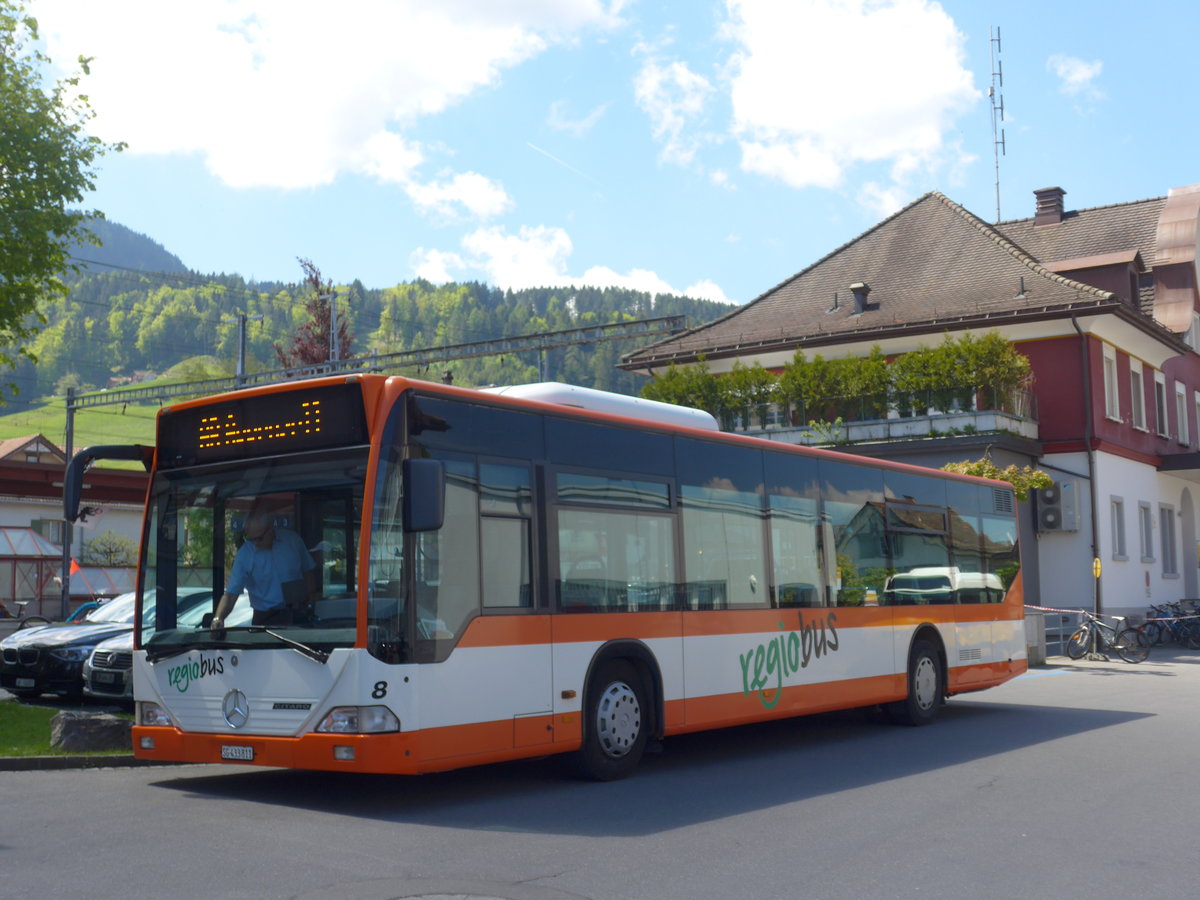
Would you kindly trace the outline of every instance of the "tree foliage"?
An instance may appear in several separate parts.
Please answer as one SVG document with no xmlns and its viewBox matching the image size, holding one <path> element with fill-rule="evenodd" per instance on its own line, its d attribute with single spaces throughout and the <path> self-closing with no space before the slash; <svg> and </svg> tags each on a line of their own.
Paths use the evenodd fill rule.
<svg viewBox="0 0 1200 900">
<path fill-rule="evenodd" d="M 115 259 L 123 270 L 83 271 L 66 276 L 69 293 L 64 301 L 45 304 L 46 325 L 30 345 L 39 362 L 20 361 L 13 376 L 30 383 L 27 394 L 62 396 L 56 385 L 67 374 L 78 391 L 96 390 L 150 373 L 162 375 L 192 357 L 202 357 L 209 377 L 234 371 L 238 348 L 238 314 L 247 314 L 247 371 L 280 368 L 275 345 L 289 347 L 299 328 L 311 320 L 312 281 L 296 284 L 249 282 L 237 275 L 136 271 L 132 260 Z M 543 288 L 507 291 L 476 282 L 435 285 L 421 279 L 370 290 L 357 280 L 332 286 L 339 296 L 339 319 L 354 336 L 353 354 L 383 354 L 660 316 L 683 316 L 696 325 L 728 312 L 728 305 L 674 295 L 652 295 L 624 288 Z M 614 368 L 623 355 L 647 344 L 645 336 L 599 343 L 458 360 L 428 368 L 392 368 L 389 372 L 438 381 L 448 368 L 459 386 L 480 386 L 550 380 L 637 395 L 646 378 Z M 324 292 L 331 282 L 320 278 Z M 328 331 L 319 340 L 324 348 Z"/>
<path fill-rule="evenodd" d="M 137 558 L 137 547 L 134 541 L 110 530 L 106 530 L 90 540 L 84 542 L 82 548 L 82 565 L 107 567 L 135 565 Z"/>
<path fill-rule="evenodd" d="M 88 58 L 78 58 L 79 71 L 45 87 L 43 77 L 51 62 L 37 47 L 37 21 L 26 13 L 19 0 L 0 0 L 0 241 L 0 364 L 11 368 L 18 359 L 32 357 L 28 342 L 40 323 L 39 302 L 63 296 L 66 290 L 62 277 L 71 267 L 68 248 L 87 237 L 85 213 L 68 208 L 81 202 L 93 186 L 94 164 L 106 151 L 121 149 L 121 145 L 108 145 L 87 133 L 86 127 L 93 114 L 85 94 L 80 93 L 81 78 L 88 73 Z"/>
<path fill-rule="evenodd" d="M 763 418 L 768 403 L 784 403 L 802 412 L 802 421 L 831 422 L 843 417 L 847 420 L 884 419 L 893 404 L 902 411 L 933 406 L 947 412 L 952 408 L 970 410 L 979 402 L 1000 409 L 1015 389 L 1029 387 L 1031 362 L 996 331 L 980 337 L 947 335 L 939 347 L 921 347 L 889 360 L 877 345 L 864 357 L 826 358 L 819 354 L 809 358 L 799 350 L 778 374 L 736 363 L 731 372 L 713 376 L 704 362 L 689 366 L 672 366 L 645 386 L 643 396 L 660 399 L 705 408 L 724 422 L 749 411 Z"/>
<path fill-rule="evenodd" d="M 941 467 L 944 471 L 1004 481 L 1013 485 L 1015 494 L 1018 500 L 1023 502 L 1027 499 L 1030 492 L 1050 487 L 1054 481 L 1046 472 L 1029 466 L 1021 467 L 1012 464 L 1002 469 L 987 456 L 977 460 L 966 460 L 946 464 Z"/>
<path fill-rule="evenodd" d="M 297 329 L 288 348 L 276 343 L 274 350 L 281 367 L 288 368 L 317 365 L 331 360 L 334 323 L 333 311 L 337 296 L 332 280 L 323 281 L 320 270 L 309 260 L 300 258 L 299 262 L 305 274 L 300 290 L 305 294 L 305 310 L 308 318 Z M 353 357 L 353 334 L 347 317 L 339 317 L 337 321 L 337 359 L 345 359 Z"/>
</svg>

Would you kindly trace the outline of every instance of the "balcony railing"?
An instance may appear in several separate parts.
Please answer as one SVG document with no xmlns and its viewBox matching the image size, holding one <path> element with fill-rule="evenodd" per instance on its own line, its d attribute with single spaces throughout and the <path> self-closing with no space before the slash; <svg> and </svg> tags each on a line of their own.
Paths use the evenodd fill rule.
<svg viewBox="0 0 1200 900">
<path fill-rule="evenodd" d="M 833 444 L 875 441 L 914 440 L 919 438 L 1006 432 L 1033 439 L 1038 437 L 1038 422 L 1035 396 L 1027 391 L 995 391 L 943 390 L 904 395 L 872 395 L 826 398 L 799 403 L 765 404 L 723 410 L 719 416 L 723 430 L 757 435 L 791 443 L 814 444 Z"/>
</svg>

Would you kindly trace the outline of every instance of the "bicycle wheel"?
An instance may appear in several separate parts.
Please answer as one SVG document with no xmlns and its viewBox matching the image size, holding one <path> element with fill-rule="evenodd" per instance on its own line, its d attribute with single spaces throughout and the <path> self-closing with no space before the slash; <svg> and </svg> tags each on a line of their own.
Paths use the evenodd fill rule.
<svg viewBox="0 0 1200 900">
<path fill-rule="evenodd" d="M 1091 640 L 1091 630 L 1089 626 L 1085 625 L 1081 625 L 1070 637 L 1066 644 L 1066 653 L 1068 657 L 1074 660 L 1081 659 L 1087 652 L 1090 646 Z"/>
<path fill-rule="evenodd" d="M 1145 635 L 1141 630 L 1133 628 L 1126 628 L 1117 635 L 1114 646 L 1119 656 L 1128 663 L 1139 663 L 1147 658 L 1149 653 L 1149 643 Z"/>
<path fill-rule="evenodd" d="M 1156 646 L 1167 643 L 1171 638 L 1171 633 L 1169 627 L 1164 623 L 1152 620 L 1148 620 L 1145 625 L 1145 631 L 1147 638 L 1152 646 Z"/>
<path fill-rule="evenodd" d="M 1181 634 L 1179 643 L 1185 646 L 1189 649 L 1195 650 L 1200 649 L 1200 623 L 1193 619 L 1181 623 Z"/>
</svg>

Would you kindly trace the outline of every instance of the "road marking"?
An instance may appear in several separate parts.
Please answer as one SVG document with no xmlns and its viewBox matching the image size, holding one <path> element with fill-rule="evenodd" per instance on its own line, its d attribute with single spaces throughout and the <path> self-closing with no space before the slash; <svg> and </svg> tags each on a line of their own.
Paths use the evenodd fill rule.
<svg viewBox="0 0 1200 900">
<path fill-rule="evenodd" d="M 1016 680 L 1028 678 L 1036 678 L 1054 675 L 1066 674 L 1072 671 L 1070 669 L 1056 668 L 1054 669 L 1033 671 L 1031 670 L 1020 676 Z"/>
</svg>

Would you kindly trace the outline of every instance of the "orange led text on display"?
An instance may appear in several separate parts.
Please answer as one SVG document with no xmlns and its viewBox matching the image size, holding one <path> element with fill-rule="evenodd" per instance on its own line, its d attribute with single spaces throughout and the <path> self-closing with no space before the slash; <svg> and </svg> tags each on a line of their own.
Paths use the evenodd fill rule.
<svg viewBox="0 0 1200 900">
<path fill-rule="evenodd" d="M 321 400 L 302 401 L 299 416 L 289 421 L 248 426 L 240 425 L 234 412 L 205 417 L 200 420 L 197 430 L 198 448 L 207 449 L 283 439 L 306 435 L 315 435 L 321 433 Z"/>
</svg>

